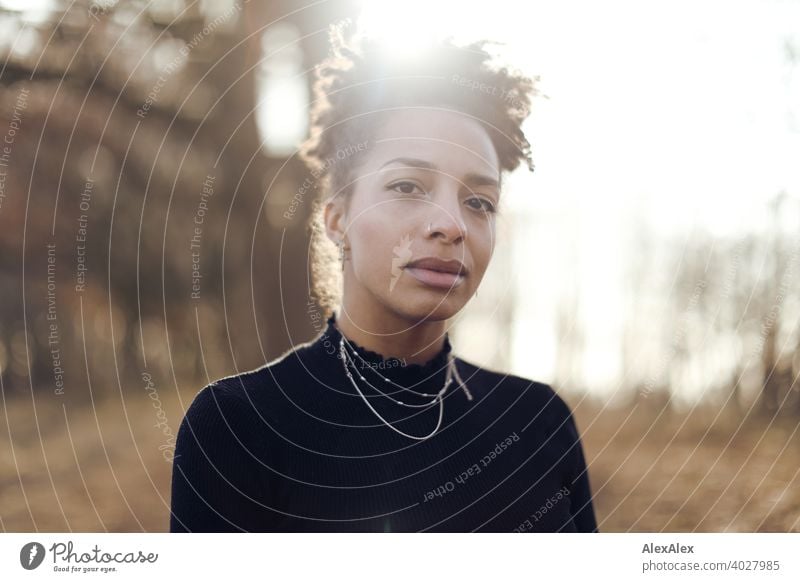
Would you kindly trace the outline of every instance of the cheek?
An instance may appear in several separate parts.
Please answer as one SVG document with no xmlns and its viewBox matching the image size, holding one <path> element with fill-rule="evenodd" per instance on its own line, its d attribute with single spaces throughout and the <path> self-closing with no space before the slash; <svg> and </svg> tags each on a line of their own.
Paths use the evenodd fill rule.
<svg viewBox="0 0 800 582">
<path fill-rule="evenodd" d="M 474 263 L 475 272 L 482 276 L 488 266 L 491 259 L 496 242 L 494 227 L 487 224 L 485 224 L 481 227 L 473 229 L 472 243 L 470 249 Z"/>
<path fill-rule="evenodd" d="M 392 204 L 383 204 L 368 209 L 360 215 L 351 227 L 351 244 L 355 245 L 354 267 L 359 280 L 378 282 L 385 281 L 391 272 L 394 250 L 400 243 L 404 233 L 408 232 L 397 218 L 397 213 L 391 211 Z"/>
</svg>

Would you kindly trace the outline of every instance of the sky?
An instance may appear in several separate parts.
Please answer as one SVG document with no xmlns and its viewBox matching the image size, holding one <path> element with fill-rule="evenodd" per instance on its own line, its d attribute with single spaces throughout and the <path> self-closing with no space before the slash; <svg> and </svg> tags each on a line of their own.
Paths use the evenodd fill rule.
<svg viewBox="0 0 800 582">
<path fill-rule="evenodd" d="M 506 59 L 529 75 L 540 75 L 540 89 L 547 98 L 537 98 L 525 130 L 533 146 L 536 173 L 518 172 L 508 184 L 506 213 L 511 215 L 511 268 L 486 275 L 501 277 L 511 289 L 502 294 L 519 298 L 508 343 L 495 343 L 510 356 L 494 354 L 469 339 L 463 346 L 473 360 L 504 363 L 510 373 L 546 381 L 554 381 L 559 344 L 556 328 L 559 301 L 576 293 L 575 321 L 584 335 L 584 357 L 570 383 L 607 396 L 616 391 L 626 373 L 620 348 L 625 319 L 628 315 L 626 273 L 638 250 L 637 233 L 683 241 L 704 232 L 721 239 L 764 230 L 767 218 L 766 202 L 781 191 L 800 200 L 800 2 L 796 1 L 518 2 L 499 0 L 491 2 L 367 2 L 372 26 L 384 26 L 386 36 L 396 35 L 398 50 L 408 50 L 410 30 L 452 33 L 465 39 L 488 38 L 506 43 Z M 664 302 L 674 266 L 663 253 L 650 257 L 651 268 L 659 270 Z M 486 325 L 486 305 L 479 302 L 465 316 L 464 327 L 473 331 Z M 710 378 L 699 375 L 697 390 Z M 431 14 L 424 21 L 416 7 Z M 657 353 L 641 354 L 657 362 Z M 796 228 L 798 216 L 787 220 Z"/>
</svg>

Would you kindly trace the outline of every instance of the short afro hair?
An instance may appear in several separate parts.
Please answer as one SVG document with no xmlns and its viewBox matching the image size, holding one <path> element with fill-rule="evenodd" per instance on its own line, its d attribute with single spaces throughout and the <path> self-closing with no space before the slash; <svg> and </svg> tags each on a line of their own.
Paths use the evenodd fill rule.
<svg viewBox="0 0 800 582">
<path fill-rule="evenodd" d="M 353 145 L 371 139 L 379 126 L 380 116 L 407 107 L 444 108 L 465 114 L 480 123 L 486 130 L 497 153 L 501 173 L 513 171 L 524 161 L 531 172 L 534 168 L 530 145 L 521 128 L 530 111 L 532 98 L 539 93 L 536 84 L 539 79 L 501 65 L 486 47 L 494 43 L 483 40 L 459 46 L 450 37 L 428 46 L 422 59 L 390 58 L 380 41 L 367 35 L 352 31 L 349 19 L 331 27 L 331 53 L 316 68 L 310 119 L 310 136 L 299 149 L 299 155 L 321 187 L 321 195 L 311 216 L 312 246 L 312 271 L 315 296 L 328 315 L 337 302 L 340 283 L 330 264 L 335 262 L 333 246 L 325 235 L 322 213 L 326 199 L 338 195 L 347 196 L 352 188 L 351 174 L 363 153 L 350 154 Z"/>
</svg>

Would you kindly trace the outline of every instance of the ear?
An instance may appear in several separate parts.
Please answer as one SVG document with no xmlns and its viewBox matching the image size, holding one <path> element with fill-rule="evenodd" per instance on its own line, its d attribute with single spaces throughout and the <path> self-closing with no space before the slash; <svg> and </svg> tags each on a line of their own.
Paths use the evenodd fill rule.
<svg viewBox="0 0 800 582">
<path fill-rule="evenodd" d="M 327 202 L 324 208 L 324 220 L 327 237 L 334 243 L 338 245 L 339 241 L 344 237 L 347 227 L 346 205 L 343 200 L 342 196 L 337 196 Z"/>
</svg>

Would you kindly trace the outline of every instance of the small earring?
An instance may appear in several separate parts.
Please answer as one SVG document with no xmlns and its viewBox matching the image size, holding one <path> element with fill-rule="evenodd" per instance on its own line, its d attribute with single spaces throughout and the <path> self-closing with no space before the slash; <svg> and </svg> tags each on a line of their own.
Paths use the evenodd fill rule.
<svg viewBox="0 0 800 582">
<path fill-rule="evenodd" d="M 344 251 L 345 251 L 344 246 L 344 239 L 342 238 L 339 242 L 339 259 L 341 263 L 342 272 L 343 270 L 344 272 L 344 262 L 345 258 Z"/>
</svg>

